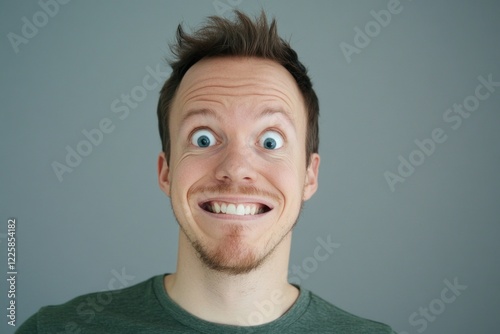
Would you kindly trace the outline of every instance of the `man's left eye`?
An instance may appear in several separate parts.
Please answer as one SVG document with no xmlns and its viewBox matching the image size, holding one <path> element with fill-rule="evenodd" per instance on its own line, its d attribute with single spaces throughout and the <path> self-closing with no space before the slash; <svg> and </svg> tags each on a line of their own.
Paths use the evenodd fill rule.
<svg viewBox="0 0 500 334">
<path fill-rule="evenodd" d="M 283 145 L 283 138 L 278 132 L 274 131 L 266 131 L 260 138 L 259 143 L 262 147 L 268 150 L 273 150 L 281 148 Z"/>
</svg>

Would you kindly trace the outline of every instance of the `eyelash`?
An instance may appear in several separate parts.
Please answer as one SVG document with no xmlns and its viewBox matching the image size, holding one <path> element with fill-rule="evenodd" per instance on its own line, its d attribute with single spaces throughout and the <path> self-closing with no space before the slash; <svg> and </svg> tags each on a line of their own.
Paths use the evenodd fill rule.
<svg viewBox="0 0 500 334">
<path fill-rule="evenodd" d="M 266 128 L 266 129 L 262 131 L 259 137 L 259 138 L 265 133 L 269 131 L 273 131 L 278 133 L 283 139 L 284 144 L 287 140 L 287 139 L 283 131 L 282 132 L 279 128 L 271 127 L 270 128 Z"/>
<path fill-rule="evenodd" d="M 195 128 L 189 133 L 187 141 L 191 146 L 191 141 L 192 137 L 197 131 L 202 130 L 206 130 L 211 132 L 214 136 L 218 144 L 219 140 L 218 137 L 215 132 L 208 127 L 204 126 L 200 126 Z M 273 131 L 278 133 L 283 139 L 283 141 L 284 145 L 287 141 L 287 138 L 283 131 L 275 127 L 270 127 L 265 129 L 259 134 L 258 139 L 260 139 L 263 134 L 269 131 Z"/>
<path fill-rule="evenodd" d="M 218 137 L 215 132 L 208 127 L 204 126 L 199 126 L 190 131 L 190 132 L 187 138 L 187 142 L 191 145 L 191 140 L 194 134 L 198 131 L 202 130 L 206 130 L 213 134 L 213 135 L 217 141 L 218 144 L 219 140 Z"/>
</svg>

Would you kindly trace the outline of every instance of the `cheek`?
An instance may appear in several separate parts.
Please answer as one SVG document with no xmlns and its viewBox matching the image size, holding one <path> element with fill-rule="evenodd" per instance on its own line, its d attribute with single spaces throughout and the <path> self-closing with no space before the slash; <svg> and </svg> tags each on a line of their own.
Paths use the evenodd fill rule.
<svg viewBox="0 0 500 334">
<path fill-rule="evenodd" d="M 173 157 L 172 161 L 173 163 L 171 174 L 171 188 L 172 204 L 179 208 L 179 206 L 185 207 L 187 203 L 186 204 L 187 193 L 202 176 L 203 170 L 200 170 L 199 163 L 195 163 L 188 155 L 184 157 Z"/>
<path fill-rule="evenodd" d="M 176 163 L 172 171 L 171 194 L 171 203 L 177 217 L 180 218 L 179 222 L 190 221 L 192 217 L 191 209 L 188 202 L 188 193 L 199 178 L 199 169 L 193 164 L 188 163 L 188 159 L 184 159 Z"/>
<path fill-rule="evenodd" d="M 172 177 L 173 183 L 177 184 L 176 188 L 180 188 L 187 191 L 190 186 L 199 176 L 203 171 L 199 167 L 199 162 L 197 163 L 191 162 L 192 159 L 187 158 L 183 158 L 177 162 L 173 169 Z"/>
<path fill-rule="evenodd" d="M 267 164 L 263 170 L 267 179 L 281 192 L 286 201 L 293 201 L 294 197 L 302 198 L 302 191 L 304 182 L 305 168 L 299 165 L 297 160 L 290 157 L 287 157 L 281 161 Z"/>
</svg>

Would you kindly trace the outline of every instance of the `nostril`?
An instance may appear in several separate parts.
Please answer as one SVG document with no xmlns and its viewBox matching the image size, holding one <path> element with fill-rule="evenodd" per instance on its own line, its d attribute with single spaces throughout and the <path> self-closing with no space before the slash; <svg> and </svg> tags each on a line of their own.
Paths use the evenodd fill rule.
<svg viewBox="0 0 500 334">
<path fill-rule="evenodd" d="M 218 180 L 231 181 L 237 182 L 243 180 L 247 182 L 254 180 L 257 176 L 256 170 L 252 167 L 252 163 L 249 160 L 249 155 L 247 154 L 243 155 L 240 151 L 239 157 L 230 156 L 222 157 L 220 164 L 216 167 L 215 176 Z"/>
</svg>

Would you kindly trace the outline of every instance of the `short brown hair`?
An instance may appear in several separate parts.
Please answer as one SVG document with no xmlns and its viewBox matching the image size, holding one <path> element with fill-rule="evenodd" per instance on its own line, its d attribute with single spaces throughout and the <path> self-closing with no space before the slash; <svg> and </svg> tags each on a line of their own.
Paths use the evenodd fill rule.
<svg viewBox="0 0 500 334">
<path fill-rule="evenodd" d="M 311 153 L 318 153 L 319 141 L 318 125 L 319 107 L 318 100 L 305 66 L 298 59 L 297 53 L 291 48 L 290 44 L 278 36 L 276 22 L 274 18 L 269 26 L 264 10 L 254 22 L 246 15 L 235 9 L 236 20 L 232 21 L 222 17 L 213 16 L 208 18 L 207 24 L 190 35 L 185 33 L 181 24 L 178 25 L 175 44 L 169 45 L 175 59 L 168 62 L 172 69 L 171 75 L 165 83 L 161 90 L 157 111 L 162 148 L 168 163 L 170 156 L 170 146 L 169 115 L 173 99 L 184 75 L 192 65 L 204 58 L 209 58 L 231 56 L 264 58 L 275 61 L 287 69 L 295 79 L 304 98 L 307 118 L 306 149 L 306 167 L 310 162 Z"/>
</svg>

